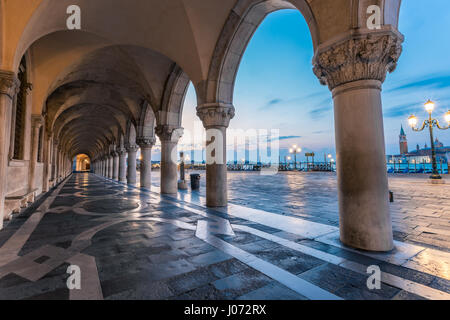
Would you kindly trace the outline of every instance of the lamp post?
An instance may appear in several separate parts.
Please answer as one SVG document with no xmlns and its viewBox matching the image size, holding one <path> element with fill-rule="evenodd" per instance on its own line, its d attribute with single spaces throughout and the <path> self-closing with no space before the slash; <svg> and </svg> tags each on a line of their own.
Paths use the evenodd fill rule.
<svg viewBox="0 0 450 320">
<path fill-rule="evenodd" d="M 437 119 L 432 118 L 432 113 L 435 107 L 435 103 L 428 99 L 424 106 L 429 115 L 428 119 L 424 121 L 421 128 L 416 127 L 418 122 L 418 118 L 414 115 L 411 115 L 408 119 L 409 124 L 414 131 L 419 132 L 423 131 L 427 126 L 429 129 L 430 137 L 431 141 L 432 161 L 433 172 L 429 179 L 438 180 L 442 179 L 438 172 L 437 168 L 436 153 L 434 142 L 433 129 L 435 127 L 442 130 L 446 130 L 450 128 L 450 110 L 444 116 L 447 123 L 447 127 L 442 127 Z"/>
<path fill-rule="evenodd" d="M 294 170 L 297 170 L 297 157 L 296 159 L 297 154 L 298 154 L 303 150 L 300 148 L 296 146 L 298 145 L 293 145 L 292 148 L 289 149 L 289 153 L 292 154 L 294 154 Z"/>
</svg>

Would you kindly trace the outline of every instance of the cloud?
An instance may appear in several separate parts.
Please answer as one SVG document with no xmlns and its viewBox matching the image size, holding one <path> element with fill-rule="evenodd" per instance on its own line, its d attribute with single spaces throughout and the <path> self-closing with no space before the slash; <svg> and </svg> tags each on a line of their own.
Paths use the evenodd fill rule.
<svg viewBox="0 0 450 320">
<path fill-rule="evenodd" d="M 284 101 L 280 98 L 276 98 L 274 99 L 273 99 L 267 102 L 264 106 L 259 109 L 261 110 L 268 109 L 274 106 L 281 104 Z"/>
<path fill-rule="evenodd" d="M 423 79 L 411 81 L 406 83 L 402 85 L 397 86 L 387 90 L 386 92 L 394 92 L 402 90 L 417 89 L 427 87 L 431 87 L 437 89 L 441 89 L 450 88 L 450 75 L 443 75 L 439 76 L 435 76 Z"/>
<path fill-rule="evenodd" d="M 332 101 L 330 98 L 326 98 L 328 99 L 324 100 L 316 105 L 309 113 L 312 119 L 317 120 L 324 117 L 326 113 L 328 113 L 331 109 L 332 111 Z"/>
<path fill-rule="evenodd" d="M 418 101 L 406 104 L 399 105 L 392 107 L 387 108 L 383 113 L 383 117 L 388 118 L 408 117 L 412 114 L 420 115 L 420 111 L 425 116 L 425 111 L 423 107 L 425 101 L 421 100 L 422 101 Z M 438 106 L 447 105 L 448 102 L 450 102 L 450 96 L 443 96 L 437 102 Z M 441 109 L 445 111 L 445 108 Z"/>
<path fill-rule="evenodd" d="M 419 102 L 417 103 L 413 103 L 406 105 L 399 105 L 388 109 L 384 112 L 383 113 L 383 117 L 387 118 L 391 118 L 406 117 L 414 113 L 415 109 L 422 103 Z"/>
<path fill-rule="evenodd" d="M 301 136 L 293 136 L 295 135 L 288 136 L 281 136 L 277 138 L 272 138 L 272 137 L 268 135 L 267 137 L 267 141 L 269 142 L 278 140 L 280 141 L 294 139 L 298 139 L 303 137 Z"/>
<path fill-rule="evenodd" d="M 301 136 L 281 136 L 280 135 L 279 140 L 287 140 L 297 138 L 301 138 Z"/>
</svg>

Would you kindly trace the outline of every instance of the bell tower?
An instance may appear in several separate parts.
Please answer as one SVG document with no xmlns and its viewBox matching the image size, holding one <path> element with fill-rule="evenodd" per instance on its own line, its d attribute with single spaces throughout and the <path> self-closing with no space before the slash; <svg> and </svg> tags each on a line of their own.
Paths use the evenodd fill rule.
<svg viewBox="0 0 450 320">
<path fill-rule="evenodd" d="M 400 154 L 403 155 L 408 153 L 408 147 L 407 138 L 403 128 L 403 126 L 402 125 L 399 137 L 400 150 Z"/>
</svg>

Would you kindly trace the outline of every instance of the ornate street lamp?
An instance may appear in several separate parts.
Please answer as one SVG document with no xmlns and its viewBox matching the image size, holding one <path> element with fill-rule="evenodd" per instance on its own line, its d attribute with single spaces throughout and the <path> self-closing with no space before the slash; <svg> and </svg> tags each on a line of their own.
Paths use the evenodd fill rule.
<svg viewBox="0 0 450 320">
<path fill-rule="evenodd" d="M 303 150 L 296 145 L 293 145 L 292 148 L 289 149 L 289 153 L 292 154 L 294 154 L 294 162 L 295 160 L 294 166 L 294 170 L 297 170 L 297 154 L 298 154 Z"/>
<path fill-rule="evenodd" d="M 409 124 L 414 131 L 418 132 L 423 131 L 428 126 L 429 130 L 431 142 L 432 158 L 432 162 L 433 172 L 430 178 L 436 180 L 442 179 L 438 172 L 437 168 L 436 153 L 434 142 L 433 127 L 437 127 L 437 128 L 442 130 L 446 130 L 450 128 L 450 110 L 444 116 L 447 123 L 447 127 L 442 127 L 437 119 L 431 117 L 435 107 L 435 103 L 428 99 L 424 106 L 429 115 L 428 119 L 424 121 L 421 128 L 416 127 L 418 122 L 418 118 L 414 115 L 411 115 L 408 119 Z"/>
</svg>

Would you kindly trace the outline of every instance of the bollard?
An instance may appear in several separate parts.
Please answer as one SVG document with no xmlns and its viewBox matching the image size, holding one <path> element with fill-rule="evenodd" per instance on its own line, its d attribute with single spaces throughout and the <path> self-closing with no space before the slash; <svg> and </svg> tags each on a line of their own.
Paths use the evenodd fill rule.
<svg viewBox="0 0 450 320">
<path fill-rule="evenodd" d="M 188 189 L 187 184 L 185 180 L 185 176 L 184 159 L 184 152 L 180 152 L 181 163 L 180 166 L 180 179 L 178 182 L 178 189 L 181 190 L 186 190 Z"/>
</svg>

